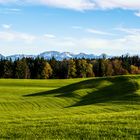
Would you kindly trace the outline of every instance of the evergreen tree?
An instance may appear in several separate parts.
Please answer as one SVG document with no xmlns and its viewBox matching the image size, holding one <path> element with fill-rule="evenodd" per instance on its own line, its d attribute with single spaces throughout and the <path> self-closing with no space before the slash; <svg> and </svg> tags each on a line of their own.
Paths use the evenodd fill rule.
<svg viewBox="0 0 140 140">
<path fill-rule="evenodd" d="M 59 69 L 59 73 L 58 74 L 59 78 L 64 79 L 68 78 L 68 61 L 66 60 L 64 60 L 60 62 Z"/>
<path fill-rule="evenodd" d="M 75 78 L 79 77 L 84 78 L 82 77 L 87 77 L 100 76 L 98 77 L 117 75 L 123 75 L 131 73 L 132 74 L 139 74 L 140 72 L 140 58 L 137 56 L 131 56 L 133 57 L 127 56 L 123 56 L 119 57 L 115 57 L 110 59 L 106 59 L 104 56 L 103 59 L 96 59 L 92 60 L 88 59 L 74 59 L 59 61 L 54 58 L 50 60 L 44 60 L 44 58 L 39 58 L 39 57 L 35 59 L 33 58 L 24 58 L 20 60 L 18 59 L 14 61 L 10 60 L 2 59 L 0 61 L 0 78 L 20 78 L 24 79 L 27 78 L 38 79 L 59 78 Z"/>
<path fill-rule="evenodd" d="M 20 79 L 26 79 L 30 78 L 30 73 L 29 68 L 26 62 L 26 59 L 23 58 L 22 60 L 18 60 L 16 61 L 15 70 L 15 78 Z"/>
<path fill-rule="evenodd" d="M 85 78 L 86 77 L 86 73 L 87 69 L 86 71 L 87 65 L 87 61 L 83 59 L 78 59 L 80 60 L 77 60 L 76 66 L 77 72 L 77 76 L 80 78 Z"/>
<path fill-rule="evenodd" d="M 76 64 L 74 60 L 72 59 L 71 58 L 68 62 L 68 74 L 67 78 L 75 78 L 76 76 L 76 70 L 77 72 L 76 68 Z"/>
<path fill-rule="evenodd" d="M 3 71 L 3 78 L 13 78 L 13 64 L 11 59 L 9 60 L 5 60 L 3 66 L 4 64 Z"/>
<path fill-rule="evenodd" d="M 93 66 L 93 71 L 96 77 L 99 77 L 100 75 L 99 71 L 100 67 L 99 62 L 98 60 L 94 60 L 91 62 Z"/>
<path fill-rule="evenodd" d="M 0 78 L 4 78 L 4 61 L 6 60 L 1 59 L 0 62 Z"/>
</svg>

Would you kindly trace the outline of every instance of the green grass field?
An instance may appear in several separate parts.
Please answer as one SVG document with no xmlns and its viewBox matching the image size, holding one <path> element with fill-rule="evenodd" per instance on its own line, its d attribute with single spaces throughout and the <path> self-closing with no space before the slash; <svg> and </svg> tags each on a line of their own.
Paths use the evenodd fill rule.
<svg viewBox="0 0 140 140">
<path fill-rule="evenodd" d="M 0 138 L 5 139 L 71 139 L 75 140 L 82 139 L 88 140 L 89 139 L 109 140 L 110 139 L 114 140 L 116 139 L 129 140 L 140 139 L 140 76 L 120 76 L 118 77 L 103 78 L 81 79 L 59 80 L 10 80 L 1 79 L 0 82 Z"/>
</svg>

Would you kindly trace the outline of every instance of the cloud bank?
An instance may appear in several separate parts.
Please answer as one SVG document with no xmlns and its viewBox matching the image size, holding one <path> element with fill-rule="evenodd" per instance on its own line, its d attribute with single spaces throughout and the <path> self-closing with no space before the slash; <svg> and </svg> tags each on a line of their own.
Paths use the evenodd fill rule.
<svg viewBox="0 0 140 140">
<path fill-rule="evenodd" d="M 140 9 L 140 4 L 139 0 L 21 0 L 0 0 L 0 4 L 19 4 L 19 5 L 23 4 L 40 5 L 44 5 L 54 7 L 69 9 L 80 10 L 84 10 L 101 9 L 108 9 L 119 8 L 123 9 L 138 10 Z"/>
<path fill-rule="evenodd" d="M 23 42 L 29 43 L 33 42 L 36 38 L 36 36 L 25 33 L 18 32 L 12 31 L 0 31 L 0 41 L 20 41 L 18 40 L 23 41 L 25 41 Z M 5 25 L 4 29 L 6 26 L 6 28 L 9 27 Z"/>
<path fill-rule="evenodd" d="M 122 27 L 118 28 L 115 29 L 125 34 L 123 36 L 111 39 L 110 38 L 90 37 L 78 37 L 80 38 L 74 37 L 59 37 L 52 34 L 47 34 L 39 36 L 34 35 L 26 33 L 19 32 L 11 30 L 7 30 L 7 27 L 6 28 L 4 31 L 0 31 L 0 42 L 5 42 L 7 46 L 9 41 L 10 43 L 8 52 L 10 49 L 12 53 L 13 49 L 11 46 L 12 43 L 14 43 L 13 46 L 14 46 L 19 43 L 22 47 L 17 47 L 19 50 L 19 52 L 27 50 L 27 47 L 28 46 L 30 51 L 37 53 L 38 51 L 41 52 L 48 50 L 67 51 L 73 52 L 73 49 L 75 52 L 79 52 L 79 47 L 80 45 L 80 50 L 81 52 L 92 53 L 100 54 L 104 52 L 105 53 L 113 55 L 121 55 L 130 52 L 131 54 L 135 54 L 139 53 L 140 35 L 140 29 L 134 28 L 126 28 Z M 102 34 L 107 33 L 99 31 L 98 31 L 97 33 Z M 35 52 L 35 48 L 36 48 L 36 52 Z M 7 26 L 9 25 L 4 24 Z"/>
</svg>

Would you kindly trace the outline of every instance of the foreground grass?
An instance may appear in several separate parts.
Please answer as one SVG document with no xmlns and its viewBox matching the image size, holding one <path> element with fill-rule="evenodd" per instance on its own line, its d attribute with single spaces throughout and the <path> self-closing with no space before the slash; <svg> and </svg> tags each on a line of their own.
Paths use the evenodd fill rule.
<svg viewBox="0 0 140 140">
<path fill-rule="evenodd" d="M 118 77 L 104 78 L 82 79 L 58 80 L 10 80 L 0 79 L 0 138 L 11 139 L 19 138 L 22 139 L 114 139 L 127 139 L 125 140 L 134 139 L 140 139 L 140 92 L 139 88 L 140 82 L 140 76 L 122 76 Z"/>
</svg>

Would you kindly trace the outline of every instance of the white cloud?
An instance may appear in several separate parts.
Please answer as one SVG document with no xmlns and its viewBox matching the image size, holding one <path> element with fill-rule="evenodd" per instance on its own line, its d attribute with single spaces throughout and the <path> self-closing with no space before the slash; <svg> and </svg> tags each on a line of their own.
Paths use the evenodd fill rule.
<svg viewBox="0 0 140 140">
<path fill-rule="evenodd" d="M 140 29 L 138 28 L 130 28 L 118 27 L 120 28 L 116 28 L 116 30 L 126 33 L 129 35 L 140 35 Z"/>
<path fill-rule="evenodd" d="M 136 12 L 134 14 L 139 17 L 140 17 L 140 11 Z"/>
<path fill-rule="evenodd" d="M 46 40 L 46 41 L 43 46 L 42 44 L 42 50 L 39 51 L 44 51 L 49 50 L 49 51 L 53 50 L 60 51 L 68 51 L 77 53 L 81 52 L 98 54 L 105 53 L 109 54 L 110 55 L 120 55 L 128 53 L 133 54 L 138 54 L 140 50 L 139 43 L 140 45 L 140 35 L 123 35 L 125 36 L 113 39 L 106 38 L 108 39 L 103 38 L 93 37 L 76 38 L 72 37 L 56 38 L 53 40 Z M 47 47 L 43 47 L 44 46 L 49 46 Z"/>
<path fill-rule="evenodd" d="M 0 0 L 0 3 L 3 4 L 11 3 L 20 4 L 39 4 L 55 7 L 61 8 L 65 8 L 79 10 L 84 10 L 97 9 L 95 8 L 100 9 L 105 9 L 120 8 L 124 9 L 139 10 L 140 8 L 140 4 L 139 0 L 22 0 L 24 1 L 18 0 Z"/>
<path fill-rule="evenodd" d="M 140 42 L 140 35 L 127 35 L 121 38 L 113 39 L 92 38 L 83 39 L 81 42 L 81 46 L 83 44 L 87 50 L 94 51 L 94 52 L 99 54 L 102 53 L 106 53 L 112 55 L 121 55 L 127 53 L 134 54 L 138 54 L 140 50 L 139 46 Z"/>
<path fill-rule="evenodd" d="M 16 33 L 16 37 L 20 39 L 26 41 L 24 42 L 30 43 L 34 41 L 37 37 L 36 36 L 25 33 Z"/>
<path fill-rule="evenodd" d="M 86 29 L 87 32 L 100 35 L 114 35 L 114 34 L 102 31 L 94 29 Z"/>
<path fill-rule="evenodd" d="M 3 14 L 20 14 L 21 10 L 22 9 L 16 8 L 0 8 L 0 13 Z M 1 1 L 0 3 L 1 5 Z"/>
<path fill-rule="evenodd" d="M 56 38 L 56 36 L 52 34 L 45 34 L 44 37 L 48 39 L 52 39 Z"/>
<path fill-rule="evenodd" d="M 10 29 L 12 25 L 8 24 L 2 24 L 2 27 L 5 29 Z"/>
<path fill-rule="evenodd" d="M 87 28 L 87 29 L 81 26 L 72 26 L 72 29 L 80 30 L 85 31 L 89 33 L 90 33 L 98 35 L 115 35 L 115 34 L 103 31 L 91 28 Z"/>
<path fill-rule="evenodd" d="M 55 7 L 68 9 L 81 10 L 88 10 L 93 9 L 95 5 L 93 1 L 92 3 L 92 0 L 22 0 L 24 1 L 16 0 L 0 0 L 1 5 L 2 4 L 6 4 L 10 3 L 10 4 L 12 3 L 20 5 L 23 4 L 30 4 L 37 5 L 35 4 L 44 5 Z"/>
<path fill-rule="evenodd" d="M 37 37 L 29 34 L 17 32 L 11 31 L 1 31 L 0 34 L 0 40 L 5 41 L 19 41 L 19 40 L 23 41 L 27 43 L 33 42 L 36 38 Z"/>
<path fill-rule="evenodd" d="M 9 11 L 10 12 L 20 12 L 22 10 L 18 8 L 6 8 L 5 10 Z"/>
<path fill-rule="evenodd" d="M 8 46 L 9 50 L 8 51 L 12 52 L 12 50 L 14 54 L 18 49 L 17 53 L 21 53 L 18 45 L 17 46 L 16 45 L 17 43 L 25 49 L 22 49 L 23 53 L 28 50 L 27 47 L 29 47 L 31 51 L 32 52 L 36 53 L 45 51 L 50 50 L 64 51 L 77 52 L 93 53 L 96 54 L 106 53 L 110 55 L 119 55 L 127 53 L 134 54 L 135 54 L 139 53 L 140 49 L 139 45 L 140 43 L 140 29 L 126 28 L 120 27 L 122 28 L 117 28 L 118 31 L 126 33 L 122 36 L 114 39 L 97 37 L 85 37 L 81 38 L 67 37 L 56 37 L 55 35 L 51 34 L 46 34 L 41 36 L 31 35 L 27 33 L 23 33 L 10 30 L 8 30 L 0 31 L 0 41 L 5 43 L 5 46 Z M 15 46 L 16 46 L 16 49 L 12 49 L 15 48 Z M 10 40 L 10 44 L 8 43 Z M 11 47 L 11 51 L 10 51 L 10 47 Z M 28 44 L 29 42 L 30 46 Z M 12 45 L 12 43 L 13 44 L 13 48 Z"/>
<path fill-rule="evenodd" d="M 0 32 L 0 40 L 5 41 L 10 41 L 14 40 L 15 36 L 14 34 L 7 32 Z"/>
<path fill-rule="evenodd" d="M 44 4 L 49 5 L 47 6 L 52 6 L 61 8 L 65 8 L 79 10 L 89 10 L 94 8 L 95 4 L 92 2 L 90 1 L 92 0 L 41 0 L 41 3 Z"/>
<path fill-rule="evenodd" d="M 140 8 L 140 4 L 139 0 L 95 0 L 95 2 L 97 6 L 97 7 L 105 9 L 119 8 L 128 9 L 139 9 Z"/>
</svg>

